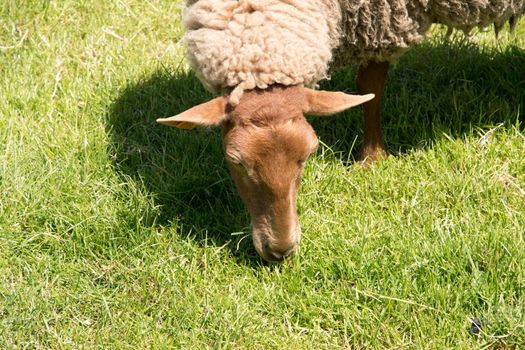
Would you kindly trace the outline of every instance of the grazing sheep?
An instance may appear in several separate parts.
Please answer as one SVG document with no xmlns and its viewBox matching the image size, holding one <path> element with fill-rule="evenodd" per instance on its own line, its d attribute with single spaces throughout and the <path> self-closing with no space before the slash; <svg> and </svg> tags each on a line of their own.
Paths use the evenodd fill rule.
<svg viewBox="0 0 525 350">
<path fill-rule="evenodd" d="M 317 148 L 317 136 L 302 114 L 330 115 L 364 102 L 364 144 L 361 157 L 372 160 L 382 156 L 384 152 L 380 123 L 380 102 L 389 63 L 394 61 L 411 46 L 422 41 L 432 23 L 440 23 L 467 31 L 476 26 L 481 27 L 494 23 L 497 31 L 507 19 L 513 22 L 525 11 L 525 0 L 338 0 L 188 0 L 183 20 L 186 29 L 185 40 L 189 60 L 198 77 L 209 90 L 225 95 L 170 118 L 158 119 L 160 123 L 185 128 L 203 125 L 221 125 L 226 159 L 236 186 L 251 215 L 254 245 L 261 256 L 267 260 L 280 260 L 294 251 L 298 245 L 301 233 L 295 206 L 296 195 L 305 160 Z M 352 63 L 361 64 L 356 83 L 361 96 L 311 90 L 303 86 L 314 86 L 320 80 L 328 77 L 329 67 Z"/>
</svg>

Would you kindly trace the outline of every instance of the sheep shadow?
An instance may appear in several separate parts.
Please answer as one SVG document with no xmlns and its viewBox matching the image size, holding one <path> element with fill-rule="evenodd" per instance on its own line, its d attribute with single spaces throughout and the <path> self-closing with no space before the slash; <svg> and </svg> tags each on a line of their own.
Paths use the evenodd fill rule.
<svg viewBox="0 0 525 350">
<path fill-rule="evenodd" d="M 403 154 L 412 150 L 431 147 L 434 141 L 443 138 L 445 134 L 454 138 L 462 137 L 477 132 L 478 128 L 486 129 L 499 124 L 509 127 L 519 119 L 523 122 L 525 105 L 525 50 L 516 46 L 510 46 L 502 51 L 463 40 L 455 41 L 439 40 L 435 42 L 427 42 L 413 48 L 403 56 L 398 63 L 390 68 L 382 104 L 382 125 L 388 150 L 392 154 Z M 360 107 L 346 112 L 340 116 L 329 118 L 311 118 L 312 124 L 325 144 L 332 148 L 341 160 L 353 162 L 357 159 L 362 140 L 362 112 Z M 323 83 L 321 89 L 357 92 L 355 81 L 357 74 L 357 66 L 333 72 L 331 80 Z"/>
<path fill-rule="evenodd" d="M 160 209 L 154 221 L 155 225 L 178 225 L 183 233 L 189 233 L 200 245 L 227 246 L 239 262 L 256 267 L 261 261 L 247 236 L 249 217 L 236 191 L 224 162 L 219 129 L 206 128 L 187 131 L 170 128 L 157 124 L 154 119 L 176 114 L 211 98 L 193 74 L 164 68 L 149 76 L 128 85 L 110 107 L 107 120 L 108 132 L 111 136 L 110 155 L 122 178 L 131 178 L 153 196 Z M 473 44 L 444 43 L 440 45 L 424 44 L 414 48 L 402 58 L 396 67 L 390 70 L 383 105 L 383 127 L 390 153 L 401 153 L 428 146 L 444 133 L 454 137 L 472 133 L 475 128 L 504 123 L 508 125 L 515 123 L 509 116 L 518 116 L 523 119 L 525 103 L 525 51 L 513 46 L 502 52 L 488 52 Z M 321 140 L 335 151 L 342 161 L 352 160 L 356 158 L 361 138 L 362 112 L 358 108 L 336 117 L 310 119 Z M 322 84 L 321 88 L 329 90 L 355 91 L 356 66 L 334 72 L 331 80 Z M 243 233 L 232 234 L 235 230 Z"/>
<path fill-rule="evenodd" d="M 174 115 L 211 98 L 194 75 L 186 72 L 162 69 L 149 76 L 128 85 L 111 105 L 107 117 L 107 127 L 111 140 L 109 152 L 119 174 L 126 181 L 130 178 L 145 190 L 148 195 L 153 195 L 155 204 L 160 207 L 150 225 L 178 226 L 182 234 L 187 234 L 200 245 L 224 246 L 232 250 L 232 254 L 243 264 L 256 266 L 260 261 L 248 238 L 248 216 L 236 192 L 224 162 L 221 139 L 219 130 L 206 128 L 190 130 L 180 130 L 155 123 L 156 118 Z"/>
</svg>

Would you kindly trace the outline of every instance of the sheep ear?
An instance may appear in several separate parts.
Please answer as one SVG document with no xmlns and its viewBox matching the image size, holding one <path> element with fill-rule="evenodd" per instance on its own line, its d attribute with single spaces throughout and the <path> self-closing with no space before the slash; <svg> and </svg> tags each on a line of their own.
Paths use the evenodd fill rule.
<svg viewBox="0 0 525 350">
<path fill-rule="evenodd" d="M 206 126 L 219 125 L 226 116 L 226 99 L 223 97 L 219 97 L 191 108 L 175 116 L 167 118 L 160 118 L 155 121 L 161 124 L 184 129 L 192 129 L 199 126 Z"/>
<path fill-rule="evenodd" d="M 360 95 L 352 95 L 341 92 L 322 91 L 318 91 L 306 88 L 304 90 L 307 100 L 307 105 L 304 111 L 307 114 L 318 115 L 323 116 L 330 115 L 341 112 L 347 109 L 372 100 L 375 96 L 374 94 Z"/>
</svg>

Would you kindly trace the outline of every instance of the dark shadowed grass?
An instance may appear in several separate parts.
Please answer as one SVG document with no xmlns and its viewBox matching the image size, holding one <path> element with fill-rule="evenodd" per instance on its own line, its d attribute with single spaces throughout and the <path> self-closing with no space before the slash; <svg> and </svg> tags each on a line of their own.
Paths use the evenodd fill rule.
<svg viewBox="0 0 525 350">
<path fill-rule="evenodd" d="M 108 117 L 108 131 L 112 138 L 110 153 L 118 171 L 124 178 L 128 176 L 139 182 L 150 192 L 156 194 L 155 201 L 161 208 L 154 224 L 184 226 L 199 241 L 210 239 L 210 244 L 222 246 L 234 238 L 230 234 L 246 236 L 249 232 L 247 213 L 234 189 L 223 160 L 221 140 L 218 130 L 206 129 L 179 132 L 174 129 L 159 126 L 154 120 L 158 117 L 173 115 L 202 102 L 208 95 L 193 74 L 182 72 L 171 73 L 167 70 L 161 69 L 152 76 L 126 87 L 111 107 Z M 250 254 L 255 254 L 250 245 L 242 245 L 248 248 Z M 229 249 L 237 246 L 231 245 Z"/>
<path fill-rule="evenodd" d="M 525 80 L 521 72 L 525 72 L 525 49 L 517 46 L 494 47 L 490 46 L 482 46 L 461 36 L 449 39 L 436 35 L 433 41 L 416 47 L 403 56 L 397 64 L 390 69 L 383 102 L 383 128 L 390 153 L 401 154 L 423 147 L 432 145 L 432 141 L 445 135 L 455 138 L 470 134 L 477 128 L 487 129 L 500 124 L 512 125 L 517 122 L 525 99 L 521 92 L 525 90 Z M 326 142 L 347 156 L 348 150 L 353 150 L 352 159 L 358 155 L 361 140 L 359 137 L 362 117 L 360 113 L 347 113 L 348 117 L 313 120 L 316 130 L 322 137 L 326 130 Z M 354 80 L 357 75 L 356 67 L 336 71 L 329 82 L 324 82 L 321 88 L 351 91 L 357 91 Z"/>
<path fill-rule="evenodd" d="M 183 131 L 156 125 L 156 117 L 172 115 L 211 98 L 186 67 L 180 45 L 180 3 L 167 1 L 17 1 L 0 3 L 0 288 L 0 348 L 9 348 L 402 348 L 428 349 L 522 348 L 525 343 L 525 180 L 523 113 L 525 101 L 525 30 L 522 20 L 514 38 L 503 32 L 497 45 L 491 31 L 477 33 L 467 41 L 456 35 L 451 42 L 443 40 L 439 28 L 428 42 L 413 49 L 391 70 L 383 104 L 385 136 L 392 157 L 365 170 L 353 163 L 361 142 L 361 114 L 359 108 L 333 118 L 310 118 L 323 145 L 307 166 L 298 203 L 304 234 L 300 252 L 289 264 L 265 266 L 251 248 L 247 216 L 224 166 L 218 129 Z M 325 89 L 355 91 L 355 67 L 333 73 L 332 80 L 321 85 Z"/>
</svg>

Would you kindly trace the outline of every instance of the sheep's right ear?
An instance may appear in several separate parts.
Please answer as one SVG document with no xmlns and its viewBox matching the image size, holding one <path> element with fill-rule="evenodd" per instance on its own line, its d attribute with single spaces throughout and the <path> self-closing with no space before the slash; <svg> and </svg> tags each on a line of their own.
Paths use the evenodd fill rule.
<svg viewBox="0 0 525 350">
<path fill-rule="evenodd" d="M 225 97 L 219 97 L 191 108 L 175 116 L 167 118 L 160 118 L 155 121 L 161 124 L 184 129 L 192 129 L 199 126 L 207 126 L 218 125 L 223 121 L 226 116 L 226 112 L 225 112 L 227 103 Z"/>
<path fill-rule="evenodd" d="M 304 111 L 307 114 L 324 116 L 338 113 L 350 108 L 372 100 L 375 96 L 374 94 L 360 95 L 352 95 L 341 92 L 324 91 L 320 91 L 304 88 L 304 92 L 306 96 L 307 104 Z"/>
</svg>

